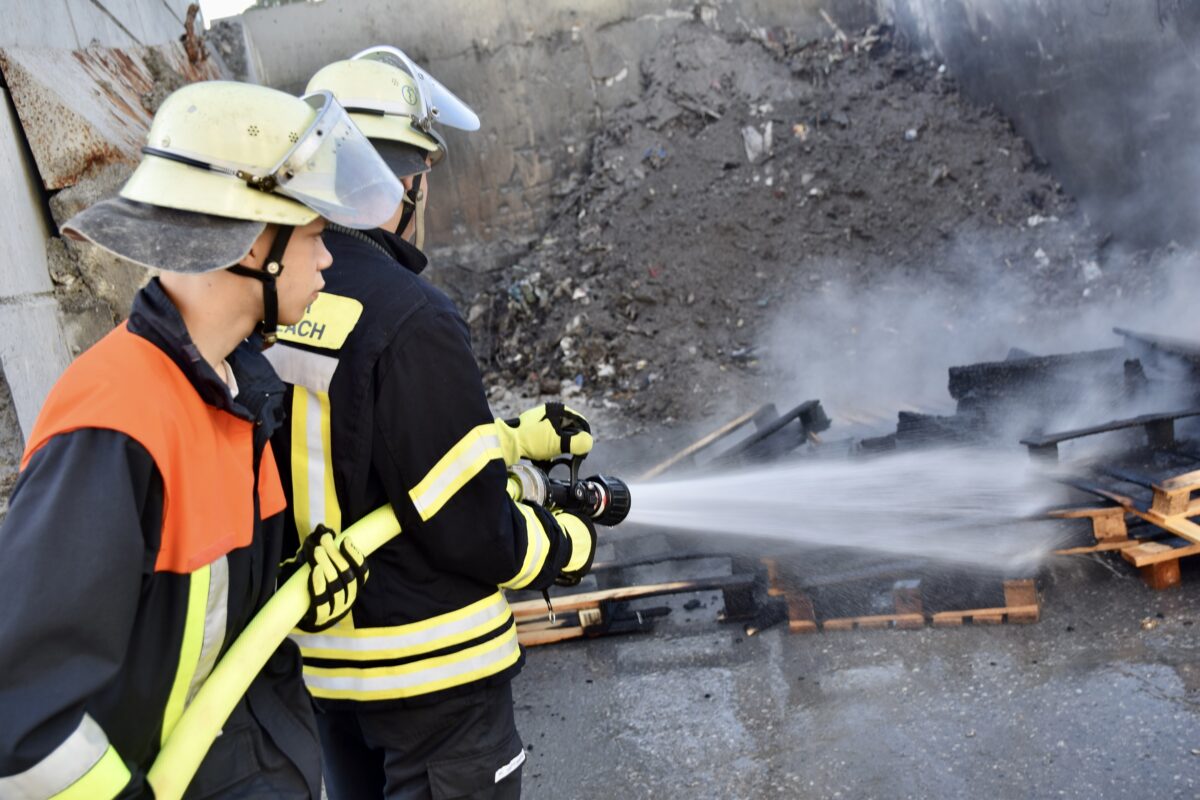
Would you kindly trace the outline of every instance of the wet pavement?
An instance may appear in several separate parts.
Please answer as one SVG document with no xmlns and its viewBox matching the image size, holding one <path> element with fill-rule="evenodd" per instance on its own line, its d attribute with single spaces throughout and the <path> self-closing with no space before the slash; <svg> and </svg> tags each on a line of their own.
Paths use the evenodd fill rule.
<svg viewBox="0 0 1200 800">
<path fill-rule="evenodd" d="M 1200 569 L 1185 562 L 1183 587 L 1153 593 L 1119 559 L 1087 557 L 1060 561 L 1041 573 L 1042 620 L 1036 624 L 796 635 L 779 626 L 750 638 L 739 625 L 717 622 L 722 599 L 715 593 L 641 601 L 674 609 L 653 632 L 534 648 L 515 686 L 518 724 L 527 746 L 525 798 L 966 798 L 1134 798 L 1167 797 L 1200 798 Z M 697 598 L 705 605 L 687 610 L 683 604 Z"/>
</svg>

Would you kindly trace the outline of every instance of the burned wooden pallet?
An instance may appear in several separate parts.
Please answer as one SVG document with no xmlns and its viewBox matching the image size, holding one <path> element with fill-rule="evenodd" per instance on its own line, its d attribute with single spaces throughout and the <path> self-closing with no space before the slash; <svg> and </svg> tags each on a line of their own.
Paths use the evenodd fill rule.
<svg viewBox="0 0 1200 800">
<path fill-rule="evenodd" d="M 921 579 L 895 580 L 890 589 L 892 609 L 890 613 L 835 617 L 820 619 L 817 613 L 817 605 L 808 592 L 784 585 L 777 563 L 765 559 L 768 570 L 768 594 L 785 601 L 789 631 L 796 633 L 828 632 L 854 630 L 899 629 L 916 629 L 931 625 L 935 627 L 955 627 L 970 624 L 1032 623 L 1040 619 L 1040 604 L 1033 579 L 1010 579 L 1002 582 L 1004 605 L 998 606 L 928 611 Z"/>
<path fill-rule="evenodd" d="M 1083 491 L 1105 499 L 1120 507 L 1129 513 L 1170 533 L 1194 543 L 1200 544 L 1200 524 L 1196 521 L 1200 516 L 1200 508 L 1189 502 L 1180 513 L 1164 514 L 1156 507 L 1175 500 L 1160 498 L 1158 487 L 1150 486 L 1151 492 L 1137 491 L 1123 491 L 1111 484 L 1088 479 L 1072 478 L 1064 481 L 1069 485 Z M 1118 478 L 1123 483 L 1132 484 L 1124 478 Z"/>
<path fill-rule="evenodd" d="M 722 591 L 726 607 L 745 614 L 744 607 L 756 581 L 755 575 L 729 575 L 710 578 L 627 586 L 563 595 L 552 599 L 550 607 L 544 600 L 530 600 L 511 603 L 510 607 L 517 623 L 518 637 L 522 644 L 533 646 L 574 639 L 650 630 L 653 619 L 669 614 L 669 608 L 633 609 L 628 606 L 629 601 L 667 595 L 708 591 Z"/>
<path fill-rule="evenodd" d="M 759 461 L 768 461 L 791 452 L 800 446 L 815 440 L 815 436 L 831 427 L 831 422 L 818 400 L 809 400 L 793 408 L 762 426 L 754 433 L 728 450 L 717 455 L 711 460 L 710 465 L 717 466 Z"/>
<path fill-rule="evenodd" d="M 1195 369 L 1200 368 L 1200 343 L 1194 341 L 1137 332 L 1125 328 L 1115 327 L 1113 331 L 1124 338 L 1128 349 L 1136 353 L 1162 354 L 1187 363 Z"/>
<path fill-rule="evenodd" d="M 1085 510 L 1091 512 L 1097 543 L 1093 548 L 1076 548 L 1060 552 L 1067 554 L 1091 551 L 1114 550 L 1137 569 L 1147 585 L 1156 590 L 1170 588 L 1181 583 L 1180 559 L 1200 554 L 1200 508 L 1191 493 L 1200 487 L 1200 472 L 1193 470 L 1170 477 L 1158 476 L 1126 467 L 1109 465 L 1098 469 L 1096 475 L 1089 479 L 1080 478 L 1068 479 L 1066 483 L 1082 491 L 1107 500 L 1111 504 L 1105 508 Z M 1127 513 L 1141 523 L 1136 529 L 1127 525 L 1123 539 L 1119 534 Z M 1135 530 L 1139 535 L 1129 535 Z"/>
<path fill-rule="evenodd" d="M 1175 444 L 1175 436 L 1174 425 L 1176 420 L 1200 415 L 1200 409 L 1193 408 L 1174 412 L 1141 415 L 1136 417 L 1116 420 L 1093 426 L 1046 434 L 1042 433 L 1029 435 L 1021 440 L 1021 444 L 1026 446 L 1033 457 L 1058 460 L 1058 445 L 1070 440 L 1127 429 L 1140 427 L 1145 430 L 1149 447 L 1153 449 L 1169 449 Z"/>
<path fill-rule="evenodd" d="M 652 631 L 654 620 L 669 615 L 670 609 L 666 607 L 631 609 L 624 603 L 603 604 L 595 609 L 585 609 L 559 616 L 552 620 L 527 621 L 518 623 L 518 641 L 522 646 L 531 647 L 584 638 Z"/>
<path fill-rule="evenodd" d="M 1047 387 L 1065 379 L 1073 381 L 1078 379 L 1093 380 L 1108 373 L 1117 374 L 1123 370 L 1123 363 L 1127 357 L 1123 348 L 1111 348 L 1103 350 L 1045 356 L 1027 356 L 996 362 L 986 362 L 950 368 L 948 389 L 951 396 L 959 402 L 993 396 L 1020 394 L 1043 395 Z"/>
<path fill-rule="evenodd" d="M 692 462 L 695 456 L 735 433 L 747 425 L 754 424 L 759 431 L 778 415 L 772 404 L 765 404 L 739 416 L 699 439 L 639 476 L 639 480 L 648 480 L 658 476 L 679 464 Z"/>
</svg>

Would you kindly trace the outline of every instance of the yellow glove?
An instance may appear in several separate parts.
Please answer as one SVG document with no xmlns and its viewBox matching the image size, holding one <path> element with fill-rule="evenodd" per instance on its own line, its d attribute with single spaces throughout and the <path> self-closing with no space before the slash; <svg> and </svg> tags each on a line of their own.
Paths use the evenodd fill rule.
<svg viewBox="0 0 1200 800">
<path fill-rule="evenodd" d="M 590 519 L 567 512 L 557 511 L 552 514 L 571 542 L 572 549 L 570 558 L 556 579 L 556 584 L 564 586 L 573 586 L 578 584 L 590 569 L 594 558 L 597 542 L 595 528 Z"/>
<path fill-rule="evenodd" d="M 318 632 L 332 626 L 348 614 L 369 574 L 364 557 L 345 536 L 337 536 L 327 527 L 319 525 L 305 540 L 295 557 L 281 565 L 281 571 L 286 574 L 305 562 L 311 569 L 308 586 L 311 602 L 310 609 L 297 627 L 307 632 Z"/>
<path fill-rule="evenodd" d="M 518 418 L 510 420 L 497 419 L 495 423 L 506 465 L 511 466 L 524 458 L 533 461 L 550 461 L 562 455 L 586 456 L 592 448 L 593 440 L 587 420 L 580 414 L 560 403 L 547 403 L 524 412 Z"/>
</svg>

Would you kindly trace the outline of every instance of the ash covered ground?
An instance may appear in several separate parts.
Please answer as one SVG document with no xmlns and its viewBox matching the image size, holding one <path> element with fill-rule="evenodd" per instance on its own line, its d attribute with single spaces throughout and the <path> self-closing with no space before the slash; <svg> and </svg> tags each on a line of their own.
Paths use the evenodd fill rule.
<svg viewBox="0 0 1200 800">
<path fill-rule="evenodd" d="M 476 349 L 490 383 L 526 397 L 559 393 L 643 427 L 740 411 L 797 377 L 805 395 L 864 388 L 862 381 L 804 381 L 807 359 L 861 374 L 879 370 L 879 363 L 854 359 L 866 347 L 889 351 L 888 360 L 923 364 L 922 380 L 944 399 L 946 366 L 1001 357 L 1027 333 L 1061 328 L 1063 319 L 1132 300 L 1155 287 L 1147 278 L 1176 256 L 1168 252 L 1130 252 L 1108 231 L 1095 229 L 1005 118 L 962 97 L 952 73 L 907 51 L 884 26 L 828 40 L 798 41 L 784 30 L 734 38 L 698 24 L 675 28 L 640 65 L 641 98 L 616 112 L 592 144 L 590 172 L 565 195 L 541 242 L 468 305 Z M 503 407 L 513 398 L 497 388 L 494 398 Z M 889 402 L 920 404 L 902 392 Z M 1093 345 L 1074 338 L 1074 350 Z"/>
</svg>

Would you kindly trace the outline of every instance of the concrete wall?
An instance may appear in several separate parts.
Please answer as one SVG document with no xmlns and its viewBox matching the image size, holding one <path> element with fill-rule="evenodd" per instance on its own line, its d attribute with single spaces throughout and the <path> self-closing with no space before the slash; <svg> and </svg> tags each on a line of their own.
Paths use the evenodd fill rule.
<svg viewBox="0 0 1200 800">
<path fill-rule="evenodd" d="M 1142 244 L 1160 244 L 1172 240 L 1194 243 L 1200 238 L 1200 23 L 1200 4 L 1189 0 L 1138 2 L 1111 0 L 880 0 L 881 13 L 894 19 L 900 31 L 944 61 L 972 97 L 1003 110 L 1072 194 L 1080 198 L 1092 218 L 1121 237 Z"/>
<path fill-rule="evenodd" d="M 483 130 L 469 135 L 449 130 L 450 158 L 434 175 L 430 246 L 438 256 L 439 270 L 452 261 L 485 270 L 524 250 L 541 229 L 586 162 L 591 135 L 603 126 L 608 112 L 641 92 L 639 62 L 665 31 L 696 18 L 731 32 L 782 26 L 806 36 L 828 36 L 831 31 L 820 15 L 822 6 L 847 28 L 863 27 L 875 19 L 873 0 L 751 0 L 696 3 L 689 0 L 595 0 L 586 4 L 564 0 L 510 0 L 502 4 L 457 0 L 422 4 L 392 0 L 328 0 L 248 11 L 243 18 L 260 57 L 264 83 L 294 91 L 302 90 L 309 76 L 325 64 L 377 43 L 401 47 L 481 113 Z"/>
<path fill-rule="evenodd" d="M 41 178 L 35 166 L 6 82 L 0 90 L 0 235 L 5 243 L 6 261 L 0 272 L 0 363 L 21 430 L 27 433 L 50 386 L 71 359 L 63 332 L 63 322 L 48 268 L 47 243 L 54 234 Z M 0 49 L 45 49 L 74 50 L 96 45 L 103 47 L 128 47 L 171 41 L 181 35 L 187 0 L 45 0 L 36 3 L 23 0 L 0 0 Z M 20 439 L 20 433 L 4 427 L 0 432 L 0 444 Z M 11 418 L 8 408 L 0 409 L 0 421 Z M 0 462 L 0 473 L 9 464 Z M 8 390 L 0 393 L 7 400 Z"/>
</svg>

